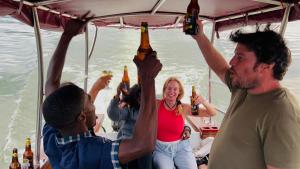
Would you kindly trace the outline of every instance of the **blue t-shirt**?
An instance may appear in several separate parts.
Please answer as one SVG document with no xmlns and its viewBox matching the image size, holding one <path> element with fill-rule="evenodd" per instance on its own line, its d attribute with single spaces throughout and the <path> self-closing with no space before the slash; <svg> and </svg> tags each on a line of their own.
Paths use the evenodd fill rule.
<svg viewBox="0 0 300 169">
<path fill-rule="evenodd" d="M 43 138 L 44 150 L 49 159 L 52 169 L 121 169 L 118 156 L 119 146 L 119 141 L 112 141 L 102 137 L 92 135 L 91 132 L 82 133 L 75 136 L 61 137 L 58 131 L 52 127 L 45 123 L 43 130 Z"/>
</svg>

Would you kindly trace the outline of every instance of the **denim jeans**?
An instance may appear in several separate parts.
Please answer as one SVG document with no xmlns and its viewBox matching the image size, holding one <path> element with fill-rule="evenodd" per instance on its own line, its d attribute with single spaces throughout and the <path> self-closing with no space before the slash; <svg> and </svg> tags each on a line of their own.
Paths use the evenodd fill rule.
<svg viewBox="0 0 300 169">
<path fill-rule="evenodd" d="M 155 169 L 175 169 L 175 165 L 178 169 L 197 169 L 197 167 L 196 160 L 192 152 L 192 148 L 188 139 L 186 140 L 182 140 L 171 142 L 164 142 L 157 140 L 155 148 L 153 155 L 153 162 Z"/>
</svg>

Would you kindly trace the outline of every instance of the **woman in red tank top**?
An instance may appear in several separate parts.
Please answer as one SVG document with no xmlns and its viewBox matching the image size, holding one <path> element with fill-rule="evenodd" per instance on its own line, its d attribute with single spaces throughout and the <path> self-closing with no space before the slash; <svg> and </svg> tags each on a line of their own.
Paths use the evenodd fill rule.
<svg viewBox="0 0 300 169">
<path fill-rule="evenodd" d="M 175 165 L 179 169 L 192 169 L 197 168 L 195 157 L 193 155 L 191 147 L 189 141 L 189 136 L 183 136 L 184 130 L 184 116 L 191 114 L 191 106 L 180 101 L 184 94 L 183 87 L 181 83 L 178 79 L 174 77 L 170 77 L 165 81 L 163 88 L 163 100 L 157 100 L 158 114 L 157 141 L 154 153 L 153 154 L 153 161 L 156 169 L 173 169 Z M 198 114 L 201 116 L 212 116 L 216 114 L 216 111 L 212 105 L 211 105 L 204 99 L 200 95 L 196 95 L 195 100 L 195 104 L 203 104 L 204 108 L 199 108 Z"/>
</svg>

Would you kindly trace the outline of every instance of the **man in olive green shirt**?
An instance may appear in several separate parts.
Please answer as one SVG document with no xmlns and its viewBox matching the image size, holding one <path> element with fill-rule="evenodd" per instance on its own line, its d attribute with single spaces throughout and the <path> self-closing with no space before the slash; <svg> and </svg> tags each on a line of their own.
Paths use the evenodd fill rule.
<svg viewBox="0 0 300 169">
<path fill-rule="evenodd" d="M 211 169 L 300 169 L 300 109 L 299 104 L 291 93 L 280 85 L 280 82 L 283 78 L 291 61 L 291 56 L 290 52 L 281 36 L 267 27 L 263 30 L 258 30 L 253 33 L 243 33 L 241 30 L 231 34 L 230 39 L 237 44 L 233 57 L 228 64 L 224 58 L 211 44 L 203 32 L 203 26 L 201 21 L 197 21 L 199 28 L 199 33 L 193 37 L 196 41 L 203 54 L 206 61 L 212 69 L 229 88 L 232 94 L 229 107 L 221 125 L 220 130 L 216 137 L 211 150 L 208 168 Z"/>
</svg>

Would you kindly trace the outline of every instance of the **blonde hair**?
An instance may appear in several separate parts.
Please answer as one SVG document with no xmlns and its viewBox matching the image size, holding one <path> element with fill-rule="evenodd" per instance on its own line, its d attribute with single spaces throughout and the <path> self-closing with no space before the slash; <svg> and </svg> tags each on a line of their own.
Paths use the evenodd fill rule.
<svg viewBox="0 0 300 169">
<path fill-rule="evenodd" d="M 177 103 L 176 103 L 177 105 L 176 110 L 177 108 L 176 113 L 176 115 L 185 115 L 184 112 L 183 107 L 181 103 L 181 100 L 184 95 L 184 89 L 182 84 L 179 80 L 178 78 L 174 77 L 169 77 L 165 82 L 163 86 L 163 92 L 162 90 L 163 96 L 164 99 L 165 97 L 165 92 L 168 84 L 173 81 L 177 82 L 179 86 L 179 93 L 177 98 L 176 99 Z"/>
</svg>

